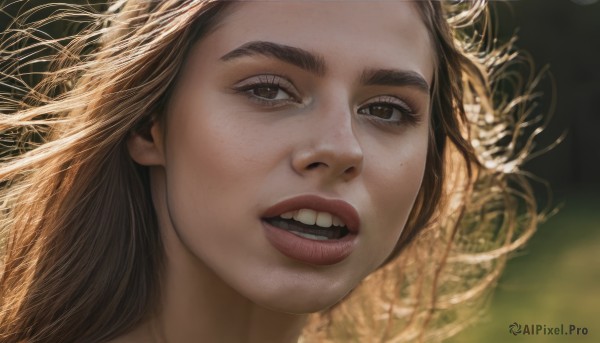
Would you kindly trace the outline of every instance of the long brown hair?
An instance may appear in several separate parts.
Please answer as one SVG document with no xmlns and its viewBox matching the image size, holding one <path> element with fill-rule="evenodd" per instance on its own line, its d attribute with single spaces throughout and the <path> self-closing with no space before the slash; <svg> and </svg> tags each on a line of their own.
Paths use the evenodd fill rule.
<svg viewBox="0 0 600 343">
<path fill-rule="evenodd" d="M 0 340 L 11 342 L 99 342 L 114 338 L 133 328 L 158 307 L 163 257 L 161 239 L 151 203 L 147 169 L 132 162 L 124 144 L 130 132 L 143 132 L 151 120 L 161 120 L 164 106 L 191 45 L 216 26 L 230 1 L 166 1 L 117 0 L 101 12 L 85 6 L 66 6 L 49 18 L 7 31 L 0 40 L 1 50 L 10 51 L 0 72 L 1 81 L 13 85 L 11 94 L 0 94 L 0 137 L 11 144 L 1 153 L 0 230 L 2 261 L 0 265 Z M 465 315 L 460 304 L 476 302 L 495 281 L 502 269 L 505 254 L 521 245 L 536 227 L 536 206 L 526 179 L 517 174 L 520 159 L 528 154 L 528 148 L 499 150 L 506 145 L 489 135 L 499 129 L 503 136 L 518 139 L 521 132 L 515 119 L 527 116 L 522 107 L 527 101 L 508 104 L 493 102 L 493 75 L 513 56 L 509 47 L 483 49 L 467 27 L 486 17 L 484 1 L 445 5 L 436 1 L 415 2 L 433 38 L 437 61 L 432 98 L 432 121 L 425 179 L 409 221 L 395 250 L 385 264 L 337 307 L 313 317 L 301 338 L 305 341 L 369 341 L 375 339 L 393 341 L 442 338 L 455 333 Z M 48 71 L 37 85 L 28 86 L 18 57 L 44 49 L 54 51 Z M 53 40 L 36 36 L 37 29 L 51 21 L 84 19 L 88 26 L 65 40 Z M 474 246 L 482 239 L 485 247 Z"/>
</svg>

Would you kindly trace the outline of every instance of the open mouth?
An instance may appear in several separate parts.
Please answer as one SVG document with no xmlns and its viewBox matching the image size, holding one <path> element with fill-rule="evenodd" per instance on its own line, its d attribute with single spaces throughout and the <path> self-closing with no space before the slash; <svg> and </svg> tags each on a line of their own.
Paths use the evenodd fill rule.
<svg viewBox="0 0 600 343">
<path fill-rule="evenodd" d="M 272 217 L 262 219 L 271 225 L 301 237 L 314 240 L 333 240 L 340 239 L 348 235 L 349 231 L 346 226 L 333 226 L 326 228 L 315 225 L 310 225 L 291 219 L 286 219 L 279 217 Z"/>
<path fill-rule="evenodd" d="M 332 265 L 340 262 L 349 257 L 357 245 L 360 225 L 360 218 L 355 208 L 347 202 L 337 199 L 328 199 L 313 195 L 302 195 L 279 202 L 266 210 L 260 217 L 266 240 L 283 255 L 294 260 L 313 265 Z"/>
</svg>

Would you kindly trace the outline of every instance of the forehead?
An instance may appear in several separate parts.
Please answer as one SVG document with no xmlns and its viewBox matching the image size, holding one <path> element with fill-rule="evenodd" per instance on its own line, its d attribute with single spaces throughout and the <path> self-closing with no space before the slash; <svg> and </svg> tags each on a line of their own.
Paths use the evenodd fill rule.
<svg viewBox="0 0 600 343">
<path fill-rule="evenodd" d="M 268 41 L 301 48 L 322 55 L 328 64 L 348 68 L 361 65 L 373 68 L 401 68 L 418 72 L 427 80 L 431 80 L 433 75 L 434 57 L 428 29 L 425 25 L 416 4 L 411 1 L 392 1 L 388 0 L 366 1 L 321 1 L 299 0 L 255 1 L 237 1 L 228 9 L 220 24 L 204 41 L 214 53 L 222 55 L 250 41 Z"/>
</svg>

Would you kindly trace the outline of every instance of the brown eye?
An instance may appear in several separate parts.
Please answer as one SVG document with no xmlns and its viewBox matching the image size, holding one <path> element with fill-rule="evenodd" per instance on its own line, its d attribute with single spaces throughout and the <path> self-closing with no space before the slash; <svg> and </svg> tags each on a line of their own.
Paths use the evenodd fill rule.
<svg viewBox="0 0 600 343">
<path fill-rule="evenodd" d="M 301 103 L 301 98 L 297 89 L 288 79 L 277 75 L 266 74 L 264 75 L 257 75 L 242 81 L 232 87 L 236 93 L 245 95 L 252 101 L 261 105 L 272 106 L 283 106 L 287 104 L 297 103 Z"/>
<path fill-rule="evenodd" d="M 360 114 L 367 115 L 385 121 L 401 121 L 404 117 L 409 111 L 397 105 L 384 103 L 374 103 L 365 106 L 359 109 L 358 112 Z"/>
<path fill-rule="evenodd" d="M 379 104 L 373 104 L 375 105 L 368 106 L 369 112 L 371 115 L 384 119 L 391 119 L 394 113 L 394 109 L 392 106 Z"/>
<path fill-rule="evenodd" d="M 357 109 L 357 113 L 377 122 L 382 124 L 391 125 L 414 124 L 418 122 L 419 117 L 404 101 L 394 96 L 381 96 L 376 98 L 375 98 L 369 103 L 364 104 L 363 106 Z"/>
<path fill-rule="evenodd" d="M 253 89 L 252 90 L 252 94 L 259 97 L 267 99 L 276 99 L 278 95 L 278 93 L 282 90 L 278 87 L 274 86 L 269 86 L 263 85 L 265 86 L 258 86 Z"/>
</svg>

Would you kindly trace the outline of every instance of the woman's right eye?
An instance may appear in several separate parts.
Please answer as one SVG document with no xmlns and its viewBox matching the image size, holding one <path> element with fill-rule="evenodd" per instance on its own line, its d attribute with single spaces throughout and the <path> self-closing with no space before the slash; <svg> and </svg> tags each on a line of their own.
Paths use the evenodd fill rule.
<svg viewBox="0 0 600 343">
<path fill-rule="evenodd" d="M 266 84 L 262 85 L 258 85 L 248 90 L 254 96 L 269 100 L 279 100 L 292 99 L 292 97 L 284 90 L 280 87 L 275 85 L 269 85 Z"/>
<path fill-rule="evenodd" d="M 238 93 L 243 94 L 253 101 L 257 102 L 262 105 L 273 106 L 283 105 L 291 103 L 297 103 L 301 102 L 300 97 L 293 84 L 283 77 L 276 75 L 260 75 L 242 81 L 232 88 Z"/>
</svg>

